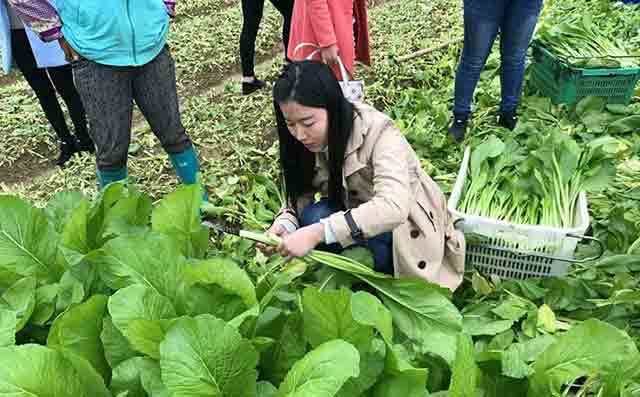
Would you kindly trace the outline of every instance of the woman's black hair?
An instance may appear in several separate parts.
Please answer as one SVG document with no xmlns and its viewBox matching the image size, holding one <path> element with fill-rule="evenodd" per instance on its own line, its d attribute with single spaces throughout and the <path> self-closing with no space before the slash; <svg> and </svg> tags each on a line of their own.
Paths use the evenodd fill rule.
<svg viewBox="0 0 640 397">
<path fill-rule="evenodd" d="M 273 94 L 280 146 L 280 161 L 283 174 L 286 194 L 290 203 L 295 204 L 298 198 L 313 191 L 312 183 L 315 169 L 315 156 L 291 134 L 279 105 L 290 101 L 308 107 L 325 109 L 328 113 L 328 157 L 329 169 L 328 198 L 332 208 L 344 209 L 343 167 L 346 148 L 352 133 L 355 108 L 344 96 L 340 86 L 332 70 L 325 64 L 315 61 L 302 61 L 289 64 L 274 85 Z"/>
</svg>

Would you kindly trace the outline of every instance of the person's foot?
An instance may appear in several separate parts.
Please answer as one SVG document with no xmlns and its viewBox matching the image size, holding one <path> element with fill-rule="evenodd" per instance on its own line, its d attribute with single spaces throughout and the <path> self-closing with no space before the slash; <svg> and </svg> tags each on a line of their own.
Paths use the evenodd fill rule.
<svg viewBox="0 0 640 397">
<path fill-rule="evenodd" d="M 95 152 L 95 147 L 94 143 L 89 136 L 81 136 L 77 138 L 77 144 L 78 152 L 82 152 L 93 153 Z"/>
<path fill-rule="evenodd" d="M 76 141 L 73 137 L 64 141 L 60 145 L 60 154 L 58 159 L 55 164 L 60 167 L 64 167 L 67 162 L 71 159 L 74 154 L 78 152 L 78 146 Z"/>
<path fill-rule="evenodd" d="M 243 79 L 242 86 L 242 95 L 249 95 L 265 87 L 266 83 L 254 77 L 252 81 L 244 80 Z"/>
<path fill-rule="evenodd" d="M 515 111 L 511 112 L 505 112 L 501 111 L 498 117 L 498 125 L 508 129 L 510 130 L 514 130 L 517 124 L 518 119 Z"/>
<path fill-rule="evenodd" d="M 469 113 L 454 113 L 452 124 L 448 130 L 449 134 L 454 138 L 455 142 L 459 143 L 463 141 L 465 137 L 466 132 L 468 125 L 469 117 Z"/>
</svg>

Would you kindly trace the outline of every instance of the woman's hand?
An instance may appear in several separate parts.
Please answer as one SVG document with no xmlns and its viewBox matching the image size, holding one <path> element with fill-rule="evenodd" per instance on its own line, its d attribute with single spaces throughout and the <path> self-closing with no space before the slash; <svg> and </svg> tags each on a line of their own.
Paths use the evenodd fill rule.
<svg viewBox="0 0 640 397">
<path fill-rule="evenodd" d="M 267 234 L 279 237 L 281 238 L 289 234 L 284 226 L 276 223 L 277 224 L 273 224 L 267 232 Z M 268 255 L 272 255 L 277 252 L 278 248 L 273 246 L 269 246 L 265 244 L 258 243 L 256 246 L 263 254 Z"/>
<path fill-rule="evenodd" d="M 326 47 L 320 49 L 322 61 L 327 64 L 330 65 L 337 64 L 338 62 L 339 52 L 338 48 L 336 44 L 333 44 L 332 46 Z"/>
<path fill-rule="evenodd" d="M 302 257 L 306 255 L 319 244 L 324 241 L 324 225 L 321 223 L 317 223 L 312 225 L 304 227 L 291 234 L 284 236 L 282 242 L 278 248 L 278 252 L 284 257 L 292 258 L 293 257 Z"/>
<path fill-rule="evenodd" d="M 70 46 L 64 37 L 61 37 L 58 41 L 60 46 L 63 51 L 65 56 L 65 60 L 68 62 L 71 62 L 78 59 L 79 57 L 75 50 Z"/>
</svg>

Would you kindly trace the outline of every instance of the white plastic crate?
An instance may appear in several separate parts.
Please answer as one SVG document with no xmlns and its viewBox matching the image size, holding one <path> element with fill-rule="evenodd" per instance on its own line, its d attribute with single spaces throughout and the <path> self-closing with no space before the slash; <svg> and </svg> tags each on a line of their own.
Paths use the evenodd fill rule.
<svg viewBox="0 0 640 397">
<path fill-rule="evenodd" d="M 543 226 L 521 225 L 479 216 L 465 214 L 457 209 L 462 196 L 469 169 L 470 150 L 467 146 L 459 173 L 447 206 L 457 220 L 456 227 L 464 233 L 467 239 L 466 264 L 484 273 L 495 275 L 507 279 L 522 279 L 533 277 L 564 276 L 572 262 L 582 262 L 597 258 L 575 261 L 574 254 L 579 240 L 583 239 L 590 222 L 588 211 L 586 194 L 580 193 L 576 210 L 576 224 L 574 228 L 567 229 Z"/>
</svg>

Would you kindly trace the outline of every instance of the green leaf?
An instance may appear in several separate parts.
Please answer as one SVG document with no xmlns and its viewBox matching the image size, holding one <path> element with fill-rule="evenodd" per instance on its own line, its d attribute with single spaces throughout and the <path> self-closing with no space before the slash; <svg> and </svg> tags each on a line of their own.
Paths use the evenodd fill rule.
<svg viewBox="0 0 640 397">
<path fill-rule="evenodd" d="M 495 320 L 489 317 L 481 315 L 465 315 L 463 319 L 463 329 L 465 333 L 474 336 L 486 335 L 493 336 L 509 330 L 514 324 L 514 320 Z"/>
<path fill-rule="evenodd" d="M 488 347 L 489 350 L 504 350 L 513 344 L 515 338 L 515 334 L 513 330 L 509 329 L 504 332 L 497 335 L 490 340 Z"/>
<path fill-rule="evenodd" d="M 501 318 L 505 320 L 511 320 L 516 321 L 520 319 L 530 310 L 536 306 L 533 303 L 525 301 L 521 299 L 510 297 L 499 305 L 499 306 L 492 310 L 493 313 L 497 315 Z"/>
<path fill-rule="evenodd" d="M 278 389 L 270 383 L 268 382 L 262 381 L 257 383 L 257 397 L 277 397 Z"/>
<path fill-rule="evenodd" d="M 462 321 L 460 313 L 449 299 L 450 291 L 439 286 L 416 278 L 388 279 L 375 279 L 362 276 L 362 279 L 381 292 L 383 301 L 392 314 L 394 324 L 398 330 L 414 342 L 418 351 L 433 353 L 439 355 L 449 362 L 453 362 L 457 335 L 462 327 Z"/>
<path fill-rule="evenodd" d="M 110 369 L 106 361 L 100 337 L 103 325 L 103 318 L 106 312 L 108 298 L 103 295 L 95 295 L 87 301 L 71 308 L 56 319 L 51 328 L 47 340 L 47 346 L 54 349 L 71 352 L 87 360 L 104 379 L 109 379 Z"/>
<path fill-rule="evenodd" d="M 593 96 L 589 96 L 581 100 L 576 106 L 576 113 L 579 117 L 583 117 L 586 113 L 591 112 L 603 112 L 606 101 L 602 98 Z"/>
<path fill-rule="evenodd" d="M 554 343 L 556 339 L 552 336 L 548 335 L 542 335 L 523 343 L 517 343 L 510 346 L 502 355 L 502 373 L 507 376 L 514 378 L 524 378 L 531 375 L 533 371 L 527 364 L 536 360 L 546 349 L 550 345 Z"/>
<path fill-rule="evenodd" d="M 476 379 L 478 369 L 475 360 L 475 352 L 473 342 L 470 336 L 463 333 L 458 336 L 458 340 L 455 360 L 452 367 L 452 378 L 449 393 L 449 397 L 465 397 L 474 396 L 476 393 L 477 377 Z"/>
<path fill-rule="evenodd" d="M 394 397 L 398 396 L 407 397 L 423 397 L 428 396 L 426 389 L 427 377 L 427 372 L 421 371 L 407 371 L 397 375 L 387 375 L 377 384 L 375 386 L 371 394 L 372 397 Z"/>
<path fill-rule="evenodd" d="M 122 183 L 113 183 L 102 191 L 90 211 L 87 231 L 89 246 L 93 249 L 101 248 L 108 240 L 118 236 L 143 233 L 146 229 L 149 222 L 152 205 L 150 197 L 138 191 L 135 186 Z"/>
<path fill-rule="evenodd" d="M 166 386 L 174 397 L 202 396 L 249 397 L 256 395 L 256 387 L 258 354 L 252 346 L 250 341 L 243 338 L 235 328 L 226 324 L 223 320 L 205 314 L 194 318 L 184 318 L 177 321 L 170 329 L 160 347 L 162 378 Z"/>
<path fill-rule="evenodd" d="M 19 321 L 16 315 L 16 312 L 9 310 L 0 309 L 0 348 L 15 345 L 15 335 L 17 331 L 17 327 Z"/>
<path fill-rule="evenodd" d="M 109 298 L 108 307 L 114 325 L 127 339 L 134 350 L 144 353 L 155 359 L 159 359 L 159 344 L 164 338 L 166 330 L 174 319 L 178 316 L 170 300 L 150 288 L 140 285 L 134 285 L 118 291 Z"/>
<path fill-rule="evenodd" d="M 36 301 L 34 310 L 30 320 L 31 323 L 36 325 L 43 326 L 48 322 L 55 313 L 56 305 L 56 301 L 58 294 L 58 284 L 50 284 L 39 287 L 36 291 Z"/>
<path fill-rule="evenodd" d="M 106 359 L 111 368 L 115 368 L 121 363 L 138 355 L 131 347 L 127 339 L 113 324 L 111 317 L 106 316 L 103 320 L 103 327 L 100 337 L 103 344 Z"/>
<path fill-rule="evenodd" d="M 84 284 L 79 280 L 69 271 L 66 271 L 63 275 L 58 284 L 58 298 L 56 302 L 56 311 L 63 311 L 72 305 L 82 302 L 85 297 L 85 291 Z"/>
<path fill-rule="evenodd" d="M 45 208 L 45 213 L 49 219 L 50 223 L 59 234 L 62 234 L 64 229 L 66 228 L 72 215 L 79 206 L 88 201 L 84 195 L 79 191 L 66 191 L 57 193 L 49 200 Z"/>
<path fill-rule="evenodd" d="M 280 310 L 268 306 L 258 319 L 256 329 L 256 334 L 265 337 L 269 337 L 277 341 L 275 344 L 260 355 L 260 376 L 274 384 L 280 384 L 294 364 L 306 354 L 307 350 L 307 343 L 304 337 L 303 328 L 303 320 L 302 313 L 298 312 L 290 314 L 285 314 Z"/>
<path fill-rule="evenodd" d="M 57 246 L 59 237 L 49 222 L 43 210 L 34 207 L 19 198 L 8 196 L 0 196 L 0 268 L 25 276 L 36 276 L 41 283 L 55 283 L 61 276 L 64 270 L 57 264 Z"/>
<path fill-rule="evenodd" d="M 537 322 L 538 320 L 538 327 L 543 329 L 547 332 L 551 333 L 555 333 L 557 329 L 555 313 L 552 310 L 548 305 L 544 304 L 539 308 Z"/>
<path fill-rule="evenodd" d="M 354 320 L 361 324 L 375 328 L 380 334 L 385 342 L 390 345 L 393 343 L 393 330 L 392 317 L 390 311 L 382 304 L 378 298 L 366 292 L 360 291 L 351 295 L 351 310 Z"/>
<path fill-rule="evenodd" d="M 358 351 L 353 345 L 341 340 L 332 340 L 317 347 L 294 365 L 279 388 L 279 397 L 332 397 L 336 394 L 349 378 L 357 377 L 359 373 L 359 363 L 360 359 Z"/>
<path fill-rule="evenodd" d="M 0 310 L 13 311 L 18 321 L 16 328 L 16 332 L 21 330 L 28 322 L 35 308 L 36 280 L 32 277 L 26 277 L 17 282 L 4 292 L 0 298 Z"/>
<path fill-rule="evenodd" d="M 354 320 L 351 307 L 351 292 L 345 289 L 334 291 L 322 292 L 314 288 L 305 288 L 302 300 L 303 305 L 304 327 L 305 337 L 313 348 L 331 340 L 341 339 L 352 344 L 362 353 L 370 348 L 373 337 L 373 331 L 371 327 L 362 325 Z"/>
<path fill-rule="evenodd" d="M 66 396 L 83 397 L 112 397 L 107 389 L 103 380 L 87 361 L 72 354 L 67 354 L 38 345 L 21 345 L 23 346 L 0 348 L 0 395 L 9 396 L 27 396 L 50 397 Z"/>
<path fill-rule="evenodd" d="M 119 364 L 113 371 L 113 375 L 110 388 L 113 394 L 117 394 L 123 392 L 128 392 L 127 397 L 147 397 L 147 393 L 143 386 L 142 377 L 144 372 L 152 372 L 158 365 L 155 361 L 148 358 L 138 357 L 134 357 Z"/>
<path fill-rule="evenodd" d="M 171 394 L 163 383 L 161 375 L 161 370 L 159 362 L 154 362 L 154 366 L 144 368 L 144 370 L 141 374 L 141 378 L 143 387 L 150 397 L 171 397 Z"/>
<path fill-rule="evenodd" d="M 182 274 L 183 269 L 186 265 L 184 257 L 180 256 L 171 239 L 163 234 L 150 232 L 145 234 L 123 236 L 109 241 L 99 252 L 92 256 L 91 260 L 95 265 L 100 267 L 101 276 L 109 287 L 113 289 L 120 289 L 137 284 L 146 286 L 176 302 L 180 293 Z"/>
<path fill-rule="evenodd" d="M 184 295 L 186 309 L 188 314 L 194 316 L 201 314 L 211 314 L 224 320 L 228 321 L 241 314 L 258 303 L 254 286 L 247 273 L 230 259 L 216 258 L 200 262 L 195 266 L 188 268 L 185 275 L 186 291 Z"/>
<path fill-rule="evenodd" d="M 612 368 L 618 365 L 628 367 L 630 361 L 640 361 L 640 354 L 633 340 L 624 332 L 608 324 L 595 319 L 590 319 L 576 326 L 556 339 L 555 343 L 549 346 L 533 365 L 534 374 L 530 379 L 530 384 L 528 396 L 533 397 L 560 394 L 562 385 L 584 376 L 600 371 L 604 368 Z"/>
<path fill-rule="evenodd" d="M 482 143 L 475 148 L 472 152 L 470 163 L 470 169 L 474 179 L 480 175 L 483 164 L 489 159 L 495 158 L 499 156 L 504 152 L 505 148 L 504 142 L 492 134 Z"/>
<path fill-rule="evenodd" d="M 479 295 L 483 296 L 492 293 L 494 289 L 486 279 L 475 270 L 472 276 L 472 286 L 474 291 Z"/>
<path fill-rule="evenodd" d="M 622 134 L 635 132 L 640 131 L 640 115 L 633 115 L 618 120 L 608 125 L 607 132 L 610 134 Z"/>
<path fill-rule="evenodd" d="M 85 198 L 75 206 L 73 211 L 68 217 L 61 231 L 61 250 L 69 268 L 76 266 L 81 262 L 85 255 L 89 253 L 93 248 L 90 246 L 88 225 L 90 209 L 90 203 Z"/>
<path fill-rule="evenodd" d="M 379 338 L 374 341 L 375 346 L 371 352 L 360 353 L 359 376 L 352 378 L 347 381 L 336 395 L 338 397 L 345 397 L 360 396 L 373 387 L 384 370 L 385 366 L 385 354 L 386 352 L 385 345 Z"/>
<path fill-rule="evenodd" d="M 208 245 L 209 233 L 208 229 L 201 225 L 201 217 L 199 212 L 203 199 L 203 192 L 200 184 L 182 186 L 167 196 L 157 205 L 152 214 L 152 230 L 158 232 L 166 234 L 175 241 L 180 253 L 188 258 L 204 258 Z"/>
</svg>

